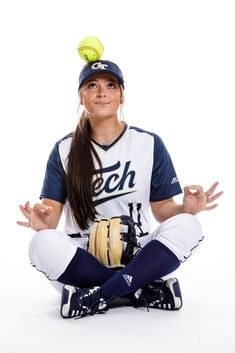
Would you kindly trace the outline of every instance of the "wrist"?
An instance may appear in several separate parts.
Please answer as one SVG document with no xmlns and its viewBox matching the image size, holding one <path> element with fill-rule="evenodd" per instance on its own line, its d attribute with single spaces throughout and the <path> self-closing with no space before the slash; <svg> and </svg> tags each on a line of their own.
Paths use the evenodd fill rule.
<svg viewBox="0 0 235 353">
<path fill-rule="evenodd" d="M 31 230 L 32 229 L 37 232 L 51 228 L 47 225 L 45 223 L 44 225 L 38 226 L 31 226 Z"/>
<path fill-rule="evenodd" d="M 180 213 L 185 213 L 193 215 L 195 215 L 199 212 L 196 212 L 196 211 L 193 207 L 185 206 L 183 203 L 182 208 L 182 212 Z"/>
</svg>

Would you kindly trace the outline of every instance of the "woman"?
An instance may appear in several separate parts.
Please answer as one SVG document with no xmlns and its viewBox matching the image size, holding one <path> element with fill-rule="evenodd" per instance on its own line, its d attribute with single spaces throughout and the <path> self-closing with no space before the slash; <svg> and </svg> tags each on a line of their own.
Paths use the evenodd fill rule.
<svg viewBox="0 0 235 353">
<path fill-rule="evenodd" d="M 214 184 L 208 191 L 204 192 L 202 187 L 197 185 L 186 186 L 184 190 L 183 205 L 174 203 L 173 197 L 181 193 L 182 191 L 170 157 L 161 139 L 156 135 L 134 127 L 129 127 L 117 118 L 124 99 L 124 79 L 121 71 L 115 63 L 103 60 L 87 64 L 81 72 L 79 79 L 79 91 L 80 101 L 84 109 L 75 132 L 58 141 L 50 154 L 41 195 L 42 202 L 31 207 L 29 202 L 19 208 L 28 221 L 24 222 L 18 221 L 19 225 L 29 227 L 37 232 L 30 243 L 29 254 L 32 265 L 42 272 L 54 283 L 62 286 L 61 316 L 65 318 L 72 317 L 81 317 L 107 311 L 114 299 L 128 296 L 133 306 L 144 306 L 178 311 L 182 305 L 182 299 L 179 284 L 176 278 L 161 279 L 178 268 L 184 262 L 203 239 L 201 228 L 195 216 L 200 211 L 214 209 L 217 205 L 213 203 L 223 192 L 214 193 L 218 183 Z M 135 224 L 139 248 L 141 249 L 125 267 L 117 270 L 103 265 L 87 251 L 89 238 L 94 220 L 129 214 Z M 154 232 L 149 233 L 149 206 L 160 225 Z M 56 230 L 63 210 L 66 216 L 64 233 Z"/>
</svg>

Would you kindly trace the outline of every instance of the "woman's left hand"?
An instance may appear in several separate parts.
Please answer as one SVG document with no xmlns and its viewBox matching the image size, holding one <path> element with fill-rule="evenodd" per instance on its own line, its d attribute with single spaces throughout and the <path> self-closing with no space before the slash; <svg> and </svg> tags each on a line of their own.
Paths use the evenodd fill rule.
<svg viewBox="0 0 235 353">
<path fill-rule="evenodd" d="M 185 213 L 189 213 L 194 215 L 202 211 L 207 210 L 211 210 L 217 207 L 218 205 L 219 204 L 213 202 L 220 197 L 223 193 L 223 191 L 217 192 L 219 193 L 214 194 L 214 192 L 217 187 L 219 183 L 215 182 L 206 192 L 203 191 L 203 187 L 199 185 L 190 185 L 185 187 L 184 190 L 183 206 L 183 210 Z"/>
</svg>

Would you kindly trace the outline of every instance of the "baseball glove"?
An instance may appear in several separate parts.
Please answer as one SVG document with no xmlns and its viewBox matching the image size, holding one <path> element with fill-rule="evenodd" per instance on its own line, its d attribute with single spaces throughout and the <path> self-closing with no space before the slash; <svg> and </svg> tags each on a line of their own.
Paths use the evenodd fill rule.
<svg viewBox="0 0 235 353">
<path fill-rule="evenodd" d="M 138 245 L 137 240 L 134 221 L 131 217 L 127 216 L 122 216 L 118 217 L 114 217 L 110 219 L 103 219 L 95 223 L 92 228 L 90 236 L 89 243 L 88 251 L 94 256 L 103 264 L 108 267 L 112 268 L 119 267 L 125 267 L 132 259 L 140 246 Z M 123 228 L 126 228 L 126 232 L 123 231 Z"/>
</svg>

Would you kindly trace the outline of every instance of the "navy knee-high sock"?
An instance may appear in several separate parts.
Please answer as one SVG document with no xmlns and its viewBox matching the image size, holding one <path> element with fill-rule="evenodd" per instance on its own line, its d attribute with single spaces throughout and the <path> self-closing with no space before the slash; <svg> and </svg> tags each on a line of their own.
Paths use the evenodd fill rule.
<svg viewBox="0 0 235 353">
<path fill-rule="evenodd" d="M 180 262 L 173 252 L 160 242 L 156 240 L 153 240 L 147 244 L 125 268 L 115 274 L 101 286 L 101 290 L 103 290 L 110 295 L 110 300 L 123 296 L 135 291 L 143 286 L 172 272 L 180 266 Z"/>
<path fill-rule="evenodd" d="M 73 258 L 64 272 L 57 280 L 62 283 L 85 288 L 86 287 L 98 286 L 102 284 L 110 278 L 116 273 L 115 271 L 102 265 L 95 257 L 83 249 L 82 248 L 78 248 Z"/>
</svg>

